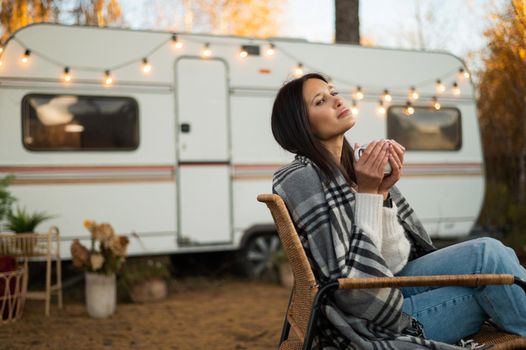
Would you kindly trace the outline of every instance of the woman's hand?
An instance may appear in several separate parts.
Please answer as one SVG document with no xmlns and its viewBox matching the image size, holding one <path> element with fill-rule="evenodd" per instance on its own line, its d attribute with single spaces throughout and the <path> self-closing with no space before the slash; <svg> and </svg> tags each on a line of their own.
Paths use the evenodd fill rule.
<svg viewBox="0 0 526 350">
<path fill-rule="evenodd" d="M 389 160 L 392 170 L 391 174 L 383 178 L 383 179 L 378 189 L 378 193 L 383 195 L 384 199 L 386 198 L 389 190 L 401 177 L 404 157 L 405 148 L 395 141 L 393 140 L 387 140 L 391 145 L 389 156 Z"/>
<path fill-rule="evenodd" d="M 362 155 L 359 159 L 354 161 L 354 167 L 358 188 L 358 192 L 363 193 L 380 194 L 384 192 L 379 192 L 380 187 L 383 182 L 382 180 L 384 176 L 384 169 L 389 159 L 390 149 L 392 147 L 390 142 L 386 140 L 372 141 L 366 148 Z M 357 144 L 355 144 L 355 150 L 361 147 Z"/>
</svg>

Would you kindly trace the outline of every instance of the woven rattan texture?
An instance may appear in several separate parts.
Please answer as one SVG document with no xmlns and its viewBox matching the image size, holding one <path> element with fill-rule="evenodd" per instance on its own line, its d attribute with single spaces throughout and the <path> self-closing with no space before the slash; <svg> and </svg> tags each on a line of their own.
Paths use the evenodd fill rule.
<svg viewBox="0 0 526 350">
<path fill-rule="evenodd" d="M 293 294 L 288 312 L 289 321 L 295 333 L 303 340 L 307 328 L 314 297 L 317 291 L 317 284 L 309 263 L 287 209 L 282 199 L 277 195 L 271 194 L 258 196 L 258 201 L 266 203 L 271 212 L 284 250 L 290 263 L 294 277 L 294 289 Z"/>
</svg>

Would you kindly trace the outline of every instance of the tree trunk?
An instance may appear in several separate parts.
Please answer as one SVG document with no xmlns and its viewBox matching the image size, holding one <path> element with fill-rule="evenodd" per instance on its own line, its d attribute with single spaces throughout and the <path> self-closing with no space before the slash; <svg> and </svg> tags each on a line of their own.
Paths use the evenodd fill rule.
<svg viewBox="0 0 526 350">
<path fill-rule="evenodd" d="M 335 0 L 335 41 L 338 43 L 349 43 L 359 45 L 360 43 L 359 18 L 359 0 Z"/>
</svg>

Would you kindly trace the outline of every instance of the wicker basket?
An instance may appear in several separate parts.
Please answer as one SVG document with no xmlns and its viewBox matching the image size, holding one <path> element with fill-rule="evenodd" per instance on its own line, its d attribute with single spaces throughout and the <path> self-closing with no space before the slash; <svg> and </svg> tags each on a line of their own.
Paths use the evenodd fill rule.
<svg viewBox="0 0 526 350">
<path fill-rule="evenodd" d="M 22 316 L 26 293 L 26 277 L 27 279 L 26 270 L 24 267 L 18 267 L 16 270 L 7 272 L 0 272 L 0 324 L 4 324 L 16 321 L 16 320 Z"/>
</svg>

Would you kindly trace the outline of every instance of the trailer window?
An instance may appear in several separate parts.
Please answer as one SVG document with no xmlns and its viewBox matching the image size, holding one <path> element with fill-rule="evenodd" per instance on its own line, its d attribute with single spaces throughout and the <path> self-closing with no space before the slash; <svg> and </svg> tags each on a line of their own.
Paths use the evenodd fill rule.
<svg viewBox="0 0 526 350">
<path fill-rule="evenodd" d="M 388 109 L 387 118 L 387 138 L 396 140 L 408 150 L 427 150 L 436 151 L 459 150 L 462 144 L 461 129 L 461 114 L 459 109 L 455 108 L 443 108 L 436 110 L 433 108 L 417 106 L 414 107 L 414 114 L 408 115 L 404 106 L 392 106 Z"/>
<path fill-rule="evenodd" d="M 137 149 L 139 142 L 139 125 L 138 104 L 133 98 L 127 97 L 30 94 L 24 97 L 22 103 L 22 117 L 23 143 L 26 148 L 36 151 L 102 151 L 109 150 L 124 151 Z"/>
</svg>

